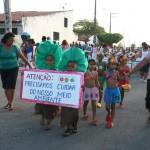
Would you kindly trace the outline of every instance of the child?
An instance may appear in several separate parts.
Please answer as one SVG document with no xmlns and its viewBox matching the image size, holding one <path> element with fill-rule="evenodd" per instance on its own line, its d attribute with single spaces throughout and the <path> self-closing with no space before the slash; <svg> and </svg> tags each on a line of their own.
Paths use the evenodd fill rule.
<svg viewBox="0 0 150 150">
<path fill-rule="evenodd" d="M 62 54 L 62 50 L 61 49 L 58 45 L 51 42 L 51 41 L 47 41 L 45 42 L 41 42 L 37 48 L 37 49 L 35 57 L 35 65 L 36 69 L 51 70 L 57 70 L 58 66 L 58 64 L 60 60 Z M 46 124 L 46 128 L 48 131 L 51 127 L 51 123 L 54 118 L 59 112 L 59 108 L 58 106 L 54 106 L 45 104 L 41 104 L 37 103 L 35 106 L 35 114 L 41 114 L 42 116 L 41 122 L 40 123 L 41 125 L 45 125 L 45 120 L 47 121 Z"/>
<path fill-rule="evenodd" d="M 35 114 L 41 114 L 41 118 L 40 125 L 45 126 L 45 119 L 46 121 L 46 130 L 50 130 L 51 126 L 51 123 L 52 121 L 59 111 L 59 107 L 58 106 L 54 106 L 45 104 L 40 104 L 36 103 L 35 108 Z M 46 64 L 46 65 L 51 66 L 53 65 L 54 61 L 54 59 L 52 55 L 47 55 L 45 60 Z"/>
<path fill-rule="evenodd" d="M 95 71 L 96 65 L 96 63 L 94 59 L 92 59 L 88 61 L 88 68 L 85 74 L 85 85 L 84 83 L 85 89 L 83 95 L 84 104 L 83 105 L 83 119 L 86 120 L 88 119 L 87 111 L 87 107 L 90 100 L 91 101 L 93 114 L 92 120 L 92 124 L 96 125 L 98 122 L 98 120 L 96 118 L 96 108 L 97 100 L 99 100 L 99 90 L 98 90 L 100 87 L 98 80 L 98 74 L 96 70 Z"/>
<path fill-rule="evenodd" d="M 115 113 L 115 105 L 116 103 L 121 101 L 121 97 L 119 89 L 117 86 L 117 81 L 119 77 L 118 71 L 115 70 L 116 68 L 117 63 L 116 62 L 115 58 L 109 58 L 108 61 L 108 68 L 104 73 L 104 77 L 106 80 L 106 88 L 104 94 L 104 101 L 106 104 L 106 109 L 108 113 L 107 112 L 106 121 L 106 125 L 108 128 L 112 128 L 113 126 L 113 121 Z M 104 80 L 103 81 L 104 83 Z"/>
<path fill-rule="evenodd" d="M 72 132 L 75 133 L 77 133 L 77 125 L 79 117 L 79 109 L 66 107 L 62 107 L 61 110 L 61 124 L 62 126 L 66 126 L 66 130 L 65 130 L 63 135 L 65 136 L 69 136 Z M 73 61 L 69 61 L 67 64 L 67 71 L 73 72 L 71 71 L 76 71 L 76 66 L 77 66 L 75 62 Z"/>
<path fill-rule="evenodd" d="M 99 84 L 102 85 L 103 75 L 104 71 L 106 71 L 106 62 L 102 62 L 102 61 L 104 57 L 105 56 L 101 53 L 98 53 L 97 56 L 98 62 L 97 63 L 98 71 L 97 69 L 98 73 L 98 78 Z M 97 107 L 100 108 L 101 108 L 102 104 L 101 106 L 101 102 L 103 94 L 103 89 L 106 85 L 106 81 L 103 85 L 103 87 L 101 86 L 101 88 L 99 92 L 99 100 L 97 104 Z"/>
<path fill-rule="evenodd" d="M 119 84 L 118 85 L 120 89 L 121 97 L 121 102 L 119 104 L 120 108 L 124 107 L 123 106 L 124 92 L 124 90 L 123 85 L 128 84 L 129 84 L 129 80 L 125 79 L 124 76 L 131 71 L 130 70 L 130 69 L 127 65 L 127 57 L 125 56 L 120 56 L 119 61 L 119 65 L 117 69 L 119 73 L 120 78 L 123 78 L 118 82 Z"/>
<path fill-rule="evenodd" d="M 63 52 L 62 57 L 60 63 L 59 61 L 58 69 L 64 71 L 71 71 L 82 72 L 86 72 L 88 64 L 87 59 L 84 52 L 80 49 L 76 47 L 71 47 Z M 79 111 L 78 109 L 68 108 L 62 108 L 61 120 L 61 124 L 63 125 L 67 125 L 67 129 L 65 130 L 64 135 L 66 136 L 70 135 L 71 132 L 77 132 L 77 128 L 78 116 Z"/>
</svg>

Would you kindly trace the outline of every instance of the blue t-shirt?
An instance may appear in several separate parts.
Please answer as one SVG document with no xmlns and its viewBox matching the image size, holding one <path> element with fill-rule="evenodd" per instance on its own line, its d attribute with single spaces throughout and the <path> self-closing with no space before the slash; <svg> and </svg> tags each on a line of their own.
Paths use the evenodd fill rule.
<svg viewBox="0 0 150 150">
<path fill-rule="evenodd" d="M 7 69 L 11 69 L 15 68 L 19 66 L 17 58 L 17 54 L 20 49 L 17 45 L 12 45 L 12 46 L 10 50 L 6 50 L 3 46 L 3 45 L 0 44 L 0 69 L 6 70 Z"/>
</svg>

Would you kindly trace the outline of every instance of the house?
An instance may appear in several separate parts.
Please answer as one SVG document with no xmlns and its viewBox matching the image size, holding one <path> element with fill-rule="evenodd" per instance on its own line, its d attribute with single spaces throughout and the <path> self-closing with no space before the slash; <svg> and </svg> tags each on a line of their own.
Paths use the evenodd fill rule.
<svg viewBox="0 0 150 150">
<path fill-rule="evenodd" d="M 65 39 L 69 42 L 67 43 L 72 43 L 73 41 L 77 41 L 78 37 L 73 33 L 73 10 L 69 10 L 67 11 L 47 11 L 43 12 L 33 11 L 21 11 L 13 12 L 11 13 L 12 21 L 12 31 L 15 35 L 19 35 L 19 37 L 22 33 L 23 32 L 28 32 L 31 36 L 31 38 L 34 38 L 36 42 L 40 42 L 43 35 L 51 38 L 51 40 L 54 40 L 60 43 Z M 0 34 L 4 34 L 5 19 L 4 14 L 0 14 Z"/>
</svg>

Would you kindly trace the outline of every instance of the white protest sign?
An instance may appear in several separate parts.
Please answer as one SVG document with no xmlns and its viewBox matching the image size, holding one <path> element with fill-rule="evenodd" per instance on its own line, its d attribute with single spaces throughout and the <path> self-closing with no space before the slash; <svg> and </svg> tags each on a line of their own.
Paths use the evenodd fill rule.
<svg viewBox="0 0 150 150">
<path fill-rule="evenodd" d="M 24 69 L 22 72 L 21 88 L 20 93 L 20 99 L 24 101 L 53 105 L 71 107 L 75 108 L 79 108 L 81 107 L 82 99 L 82 91 L 81 87 L 83 84 L 84 79 L 84 75 L 83 73 L 75 72 L 58 71 L 44 70 L 37 70 L 29 69 L 31 70 Z"/>
</svg>

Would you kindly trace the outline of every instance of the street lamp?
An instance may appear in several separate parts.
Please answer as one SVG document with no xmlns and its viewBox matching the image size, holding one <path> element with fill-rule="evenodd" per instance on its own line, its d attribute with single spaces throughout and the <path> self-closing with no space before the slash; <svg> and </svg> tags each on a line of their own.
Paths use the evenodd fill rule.
<svg viewBox="0 0 150 150">
<path fill-rule="evenodd" d="M 112 22 L 111 24 L 112 20 L 111 22 L 112 16 L 112 15 L 117 14 L 119 13 L 110 13 L 110 24 L 109 29 L 109 33 L 111 33 L 111 28 L 112 24 L 111 26 Z M 113 15 L 113 17 L 114 17 L 114 16 Z"/>
</svg>

